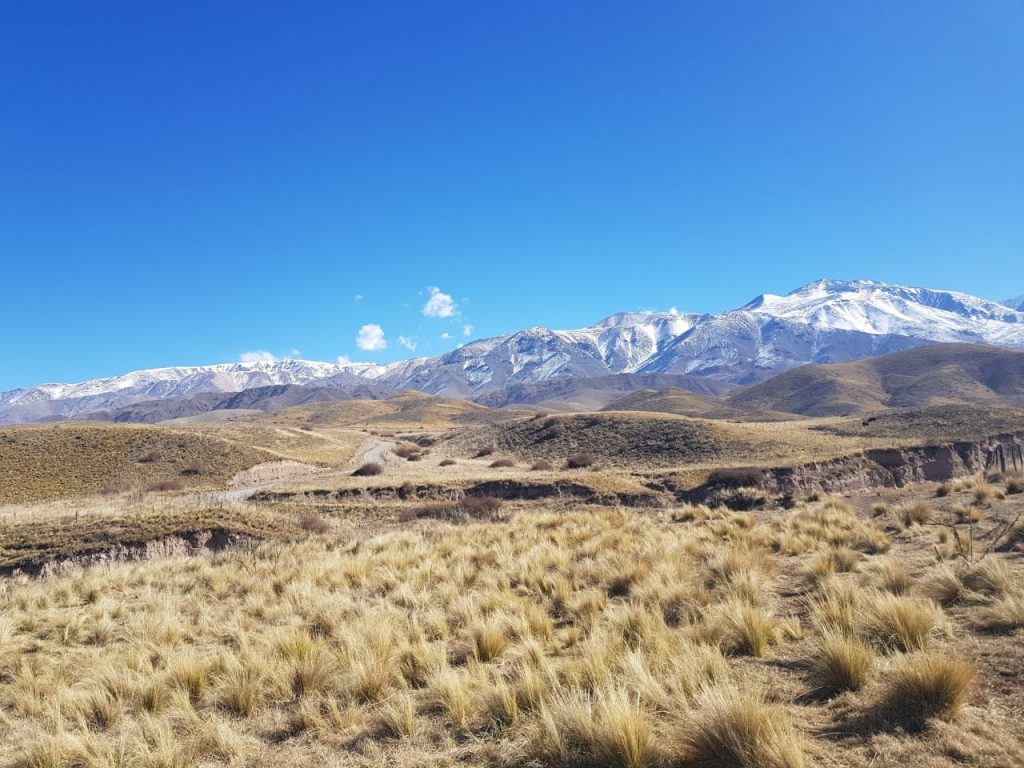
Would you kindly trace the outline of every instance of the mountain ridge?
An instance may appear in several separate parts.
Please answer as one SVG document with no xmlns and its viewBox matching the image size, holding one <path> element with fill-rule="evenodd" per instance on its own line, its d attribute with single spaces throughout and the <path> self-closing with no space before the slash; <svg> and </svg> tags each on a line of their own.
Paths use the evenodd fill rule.
<svg viewBox="0 0 1024 768">
<path fill-rule="evenodd" d="M 875 281 L 821 279 L 783 295 L 763 294 L 738 308 L 720 313 L 620 312 L 581 329 L 555 330 L 537 327 L 470 342 L 441 355 L 403 360 L 385 364 L 291 360 L 152 369 L 74 384 L 46 384 L 0 393 L 0 423 L 80 416 L 94 411 L 114 410 L 142 402 L 279 385 L 315 386 L 344 390 L 372 384 L 384 390 L 412 390 L 476 400 L 502 400 L 494 393 L 564 378 L 591 379 L 621 375 L 682 375 L 712 381 L 718 389 L 752 384 L 801 365 L 847 361 L 883 355 L 933 343 L 971 343 L 1024 348 L 1024 312 L 961 292 L 911 287 Z"/>
</svg>

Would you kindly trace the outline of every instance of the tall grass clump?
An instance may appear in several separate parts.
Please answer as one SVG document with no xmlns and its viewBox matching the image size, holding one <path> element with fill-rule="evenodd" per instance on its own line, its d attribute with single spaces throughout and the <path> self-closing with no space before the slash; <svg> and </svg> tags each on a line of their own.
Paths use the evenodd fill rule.
<svg viewBox="0 0 1024 768">
<path fill-rule="evenodd" d="M 973 668 L 964 661 L 931 654 L 917 654 L 904 657 L 887 675 L 888 684 L 876 708 L 876 714 L 882 720 L 910 731 L 922 731 L 932 718 L 948 719 L 954 716 L 967 700 L 975 674 Z"/>
<path fill-rule="evenodd" d="M 704 691 L 695 704 L 691 722 L 684 732 L 685 764 L 697 768 L 802 768 L 806 765 L 803 742 L 783 710 L 769 704 L 761 696 L 744 692 L 734 687 L 720 687 Z"/>
</svg>

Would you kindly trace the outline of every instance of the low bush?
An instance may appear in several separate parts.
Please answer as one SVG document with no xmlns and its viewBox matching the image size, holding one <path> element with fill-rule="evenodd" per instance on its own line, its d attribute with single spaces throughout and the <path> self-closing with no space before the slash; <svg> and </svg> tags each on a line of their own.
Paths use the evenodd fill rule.
<svg viewBox="0 0 1024 768">
<path fill-rule="evenodd" d="M 515 460 L 504 458 L 493 461 L 489 466 L 491 468 L 509 468 L 515 466 Z"/>
<path fill-rule="evenodd" d="M 182 490 L 183 486 L 181 482 L 177 480 L 164 480 L 153 483 L 146 488 L 147 492 L 165 492 Z"/>
<path fill-rule="evenodd" d="M 353 472 L 352 475 L 358 477 L 364 477 L 380 475 L 384 472 L 384 468 L 382 464 L 375 462 L 367 462 L 362 465 Z"/>
<path fill-rule="evenodd" d="M 418 445 L 407 443 L 402 443 L 392 448 L 392 452 L 399 457 L 408 460 L 415 460 L 419 459 L 422 453 L 422 449 Z"/>
<path fill-rule="evenodd" d="M 549 461 L 543 460 L 540 460 L 533 462 L 530 468 L 531 471 L 549 471 L 553 469 L 553 465 Z"/>
<path fill-rule="evenodd" d="M 735 467 L 733 468 L 722 468 L 713 470 L 708 476 L 707 484 L 733 488 L 746 487 L 757 487 L 764 480 L 764 470 L 754 467 Z"/>
<path fill-rule="evenodd" d="M 314 513 L 308 512 L 300 516 L 299 521 L 299 527 L 303 530 L 312 533 L 322 534 L 330 530 L 330 523 L 320 516 Z"/>
<path fill-rule="evenodd" d="M 491 445 L 485 445 L 487 446 L 482 446 L 477 449 L 473 456 L 475 458 L 483 458 L 492 455 L 496 450 L 495 446 Z"/>
<path fill-rule="evenodd" d="M 596 458 L 590 454 L 583 453 L 570 456 L 566 461 L 566 469 L 578 469 L 592 467 L 596 462 Z"/>
<path fill-rule="evenodd" d="M 456 465 L 456 460 L 449 458 L 440 461 L 438 466 L 445 467 Z"/>
</svg>

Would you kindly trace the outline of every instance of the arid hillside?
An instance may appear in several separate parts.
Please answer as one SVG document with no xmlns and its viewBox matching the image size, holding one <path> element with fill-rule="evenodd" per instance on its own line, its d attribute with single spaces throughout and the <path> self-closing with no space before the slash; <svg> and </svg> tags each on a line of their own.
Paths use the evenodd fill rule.
<svg viewBox="0 0 1024 768">
<path fill-rule="evenodd" d="M 804 366 L 779 375 L 764 382 L 740 389 L 727 397 L 728 403 L 734 407 L 768 411 L 780 411 L 813 416 L 841 415 L 896 408 L 951 404 L 981 404 L 1007 407 L 1024 406 L 1024 352 L 980 345 L 944 344 L 922 347 L 875 358 L 867 358 L 848 363 Z"/>
</svg>

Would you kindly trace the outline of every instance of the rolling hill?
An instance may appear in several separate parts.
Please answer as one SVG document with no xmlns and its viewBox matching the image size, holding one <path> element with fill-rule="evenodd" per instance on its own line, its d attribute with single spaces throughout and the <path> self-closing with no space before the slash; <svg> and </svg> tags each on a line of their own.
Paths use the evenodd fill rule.
<svg viewBox="0 0 1024 768">
<path fill-rule="evenodd" d="M 927 346 L 879 357 L 828 365 L 809 365 L 786 372 L 766 381 L 739 389 L 725 399 L 730 406 L 761 411 L 780 411 L 811 416 L 827 416 L 862 413 L 890 408 L 911 408 L 948 404 L 986 404 L 1010 407 L 1024 406 L 1024 352 L 980 345 L 962 344 L 942 344 Z"/>
</svg>

